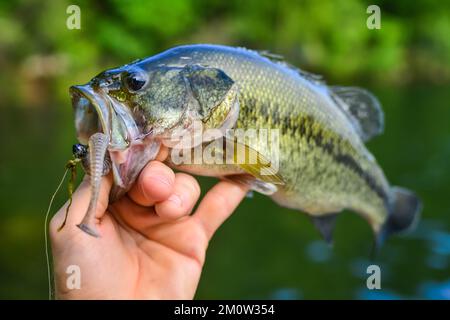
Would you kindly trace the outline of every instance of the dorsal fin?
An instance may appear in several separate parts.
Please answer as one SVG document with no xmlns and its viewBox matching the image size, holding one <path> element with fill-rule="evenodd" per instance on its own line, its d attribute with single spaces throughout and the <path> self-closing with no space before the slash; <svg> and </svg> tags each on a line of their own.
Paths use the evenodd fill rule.
<svg viewBox="0 0 450 320">
<path fill-rule="evenodd" d="M 376 97 L 365 89 L 354 87 L 331 86 L 330 88 L 331 94 L 330 94 L 333 99 L 349 118 L 353 123 L 362 139 L 366 141 L 373 137 L 382 133 L 384 129 L 384 115 L 380 103 Z"/>
<path fill-rule="evenodd" d="M 257 50 L 256 52 L 262 56 L 268 58 L 268 59 L 273 61 L 276 62 L 280 61 L 284 61 L 284 56 L 281 56 L 283 55 L 273 53 L 267 50 Z"/>
<path fill-rule="evenodd" d="M 328 86 L 330 92 L 330 96 L 347 116 L 353 124 L 363 141 L 366 141 L 373 137 L 382 133 L 384 129 L 384 115 L 380 104 L 377 98 L 365 89 L 354 87 Z M 268 59 L 274 63 L 284 66 L 295 72 L 315 85 L 326 86 L 322 76 L 307 72 L 287 63 L 282 55 L 274 54 L 265 50 L 263 51 L 256 51 L 257 54 Z"/>
<path fill-rule="evenodd" d="M 259 50 L 261 51 L 256 51 L 258 54 L 270 60 L 275 63 L 282 65 L 288 68 L 297 73 L 311 82 L 315 84 L 319 84 L 324 85 L 325 83 L 322 76 L 302 70 L 295 66 L 287 62 L 283 56 L 278 54 L 271 53 L 270 51 L 264 50 Z"/>
</svg>

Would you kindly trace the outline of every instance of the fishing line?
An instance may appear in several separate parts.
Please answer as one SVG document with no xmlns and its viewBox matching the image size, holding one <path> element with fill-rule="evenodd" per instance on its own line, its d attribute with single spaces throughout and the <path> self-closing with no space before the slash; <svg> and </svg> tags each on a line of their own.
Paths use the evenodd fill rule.
<svg viewBox="0 0 450 320">
<path fill-rule="evenodd" d="M 61 180 L 55 191 L 52 196 L 45 216 L 44 236 L 45 242 L 45 250 L 47 267 L 48 287 L 48 296 L 49 300 L 52 300 L 52 293 L 51 274 L 51 270 L 49 253 L 48 244 L 48 221 L 50 210 L 56 196 L 56 195 L 60 189 L 66 177 L 68 172 L 71 168 L 67 167 Z"/>
</svg>

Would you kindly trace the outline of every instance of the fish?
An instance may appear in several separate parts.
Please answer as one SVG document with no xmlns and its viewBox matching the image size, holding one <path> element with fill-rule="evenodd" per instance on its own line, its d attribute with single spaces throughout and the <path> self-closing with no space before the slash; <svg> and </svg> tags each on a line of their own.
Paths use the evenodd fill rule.
<svg viewBox="0 0 450 320">
<path fill-rule="evenodd" d="M 302 70 L 290 64 L 281 56 L 267 52 L 220 45 L 195 44 L 175 47 L 153 56 L 102 72 L 85 85 L 71 86 L 70 91 L 75 117 L 75 126 L 79 142 L 87 147 L 86 158 L 83 164 L 91 179 L 92 197 L 86 215 L 79 227 L 90 235 L 98 236 L 93 220 L 101 176 L 112 170 L 114 182 L 109 201 L 116 201 L 128 191 L 145 165 L 156 156 L 164 144 L 170 151 L 166 163 L 175 169 L 196 175 L 216 177 L 246 184 L 253 190 L 271 197 L 278 205 L 306 213 L 327 242 L 331 242 L 337 216 L 344 210 L 354 211 L 367 220 L 376 236 L 376 242 L 381 243 L 391 234 L 410 230 L 417 223 L 423 204 L 414 191 L 390 185 L 377 161 L 365 146 L 365 142 L 382 133 L 384 128 L 384 115 L 379 101 L 371 92 L 358 87 L 329 86 L 320 76 Z M 249 137 L 239 139 L 230 132 L 251 130 L 262 131 L 276 140 L 273 148 L 263 141 Z M 223 161 L 188 163 L 179 159 L 208 148 L 213 157 Z M 249 154 L 238 162 L 238 150 Z"/>
</svg>

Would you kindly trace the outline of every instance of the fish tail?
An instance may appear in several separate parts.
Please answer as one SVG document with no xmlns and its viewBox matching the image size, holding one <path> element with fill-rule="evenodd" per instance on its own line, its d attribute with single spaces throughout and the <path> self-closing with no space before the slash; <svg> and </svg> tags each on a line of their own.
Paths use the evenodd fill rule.
<svg viewBox="0 0 450 320">
<path fill-rule="evenodd" d="M 391 201 L 389 207 L 389 214 L 388 218 L 377 235 L 377 247 L 380 247 L 390 234 L 406 232 L 413 230 L 417 224 L 422 207 L 422 202 L 414 192 L 400 187 L 391 187 Z"/>
</svg>

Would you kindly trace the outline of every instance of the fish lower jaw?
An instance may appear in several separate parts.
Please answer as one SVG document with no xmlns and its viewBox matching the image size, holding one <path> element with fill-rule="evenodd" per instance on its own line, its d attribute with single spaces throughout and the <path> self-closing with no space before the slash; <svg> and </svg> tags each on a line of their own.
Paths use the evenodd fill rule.
<svg viewBox="0 0 450 320">
<path fill-rule="evenodd" d="M 161 144 L 159 140 L 147 137 L 146 139 L 136 140 L 129 145 L 126 149 L 120 150 L 109 150 L 109 154 L 111 159 L 111 164 L 116 192 L 115 191 L 112 197 L 110 194 L 110 200 L 114 200 L 123 195 L 131 186 L 135 181 L 141 171 L 147 163 L 155 159 L 159 151 Z"/>
<path fill-rule="evenodd" d="M 112 163 L 118 165 L 124 164 L 127 160 L 129 155 L 129 148 L 128 148 L 124 150 L 110 150 L 109 153 Z"/>
</svg>

